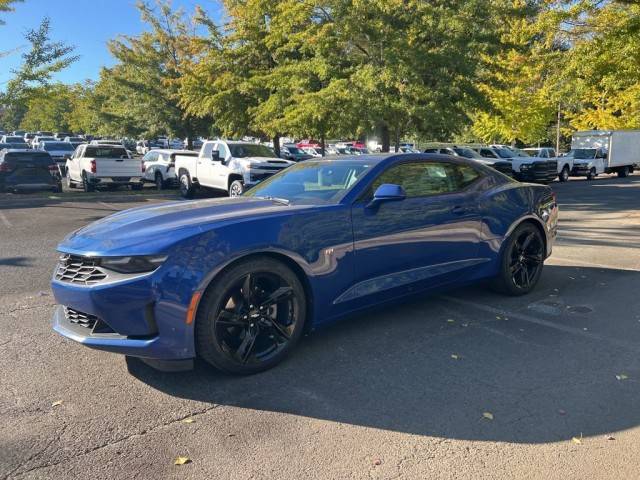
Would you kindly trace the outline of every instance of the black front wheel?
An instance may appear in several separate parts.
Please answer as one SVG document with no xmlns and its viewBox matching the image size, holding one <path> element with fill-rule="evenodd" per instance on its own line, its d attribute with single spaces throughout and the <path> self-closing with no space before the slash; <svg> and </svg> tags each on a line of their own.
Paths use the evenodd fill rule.
<svg viewBox="0 0 640 480">
<path fill-rule="evenodd" d="M 567 182 L 569 179 L 570 174 L 569 169 L 567 166 L 564 166 L 562 170 L 559 175 L 559 181 L 562 182 Z"/>
<path fill-rule="evenodd" d="M 496 289 L 503 293 L 514 296 L 527 294 L 535 287 L 538 282 L 542 272 L 545 256 L 545 242 L 538 228 L 530 223 L 524 223 L 515 229 L 505 243 L 500 263 L 500 271 L 494 282 Z"/>
<path fill-rule="evenodd" d="M 161 173 L 160 172 L 156 172 L 155 175 L 155 185 L 157 190 L 161 190 L 164 189 L 164 181 Z"/>
<path fill-rule="evenodd" d="M 256 373 L 273 367 L 282 361 L 298 342 L 302 334 L 306 317 L 306 298 L 303 286 L 295 273 L 279 261 L 266 257 L 259 257 L 240 262 L 221 274 L 207 290 L 203 296 L 196 318 L 196 343 L 198 355 L 215 367 L 228 373 L 243 375 Z"/>
</svg>

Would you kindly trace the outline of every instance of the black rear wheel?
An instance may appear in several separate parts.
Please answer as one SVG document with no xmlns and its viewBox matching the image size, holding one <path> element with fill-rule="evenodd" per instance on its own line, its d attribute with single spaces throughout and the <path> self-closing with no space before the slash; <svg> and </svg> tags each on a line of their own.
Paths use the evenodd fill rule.
<svg viewBox="0 0 640 480">
<path fill-rule="evenodd" d="M 630 170 L 628 166 L 625 166 L 620 169 L 619 169 L 617 173 L 620 178 L 625 178 L 629 176 Z"/>
<path fill-rule="evenodd" d="M 87 176 L 86 172 L 82 172 L 82 182 L 83 190 L 88 193 L 94 191 L 95 189 L 94 185 L 90 182 Z"/>
<path fill-rule="evenodd" d="M 283 360 L 300 339 L 303 331 L 306 314 L 306 301 L 304 289 L 298 278 L 286 265 L 267 257 L 259 257 L 240 262 L 221 274 L 208 289 L 203 297 L 196 319 L 196 342 L 198 355 L 218 369 L 233 374 L 252 374 L 271 368 Z"/>
<path fill-rule="evenodd" d="M 160 172 L 156 172 L 155 175 L 155 185 L 157 190 L 162 190 L 164 187 L 164 181 L 161 173 Z"/>
<path fill-rule="evenodd" d="M 179 182 L 179 187 L 180 193 L 182 197 L 188 199 L 193 197 L 194 193 L 194 187 L 188 174 L 184 173 L 180 175 Z"/>
<path fill-rule="evenodd" d="M 515 229 L 511 236 L 507 239 L 503 249 L 499 273 L 494 282 L 495 288 L 503 293 L 515 296 L 522 295 L 530 292 L 537 284 L 542 272 L 545 256 L 545 244 L 539 229 L 530 223 L 524 223 Z"/>
</svg>

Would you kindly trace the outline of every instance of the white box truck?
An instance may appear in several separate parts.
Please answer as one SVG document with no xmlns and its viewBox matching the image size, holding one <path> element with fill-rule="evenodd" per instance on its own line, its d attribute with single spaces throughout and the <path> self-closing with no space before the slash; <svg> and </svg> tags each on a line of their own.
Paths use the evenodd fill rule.
<svg viewBox="0 0 640 480">
<path fill-rule="evenodd" d="M 602 173 L 617 173 L 619 177 L 626 177 L 636 169 L 640 163 L 640 130 L 613 130 L 609 131 L 599 130 L 575 132 L 572 137 L 571 151 L 566 155 L 573 159 L 572 176 L 586 176 L 589 180 Z"/>
</svg>

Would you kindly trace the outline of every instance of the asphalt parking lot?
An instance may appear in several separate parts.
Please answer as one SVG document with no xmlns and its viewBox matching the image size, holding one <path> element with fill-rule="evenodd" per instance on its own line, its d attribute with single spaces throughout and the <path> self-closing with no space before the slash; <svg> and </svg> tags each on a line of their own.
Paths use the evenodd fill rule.
<svg viewBox="0 0 640 480">
<path fill-rule="evenodd" d="M 85 197 L 80 194 L 0 197 L 0 478 L 190 479 L 531 478 L 598 478 L 637 479 L 640 455 L 640 174 L 624 179 L 606 176 L 591 182 L 580 180 L 554 185 L 561 208 L 560 236 L 535 293 L 523 298 L 506 298 L 477 285 L 351 319 L 305 338 L 292 357 L 274 370 L 247 378 L 226 377 L 199 365 L 192 373 L 164 374 L 115 355 L 90 350 L 53 334 L 48 323 L 54 306 L 48 284 L 57 256 L 54 247 L 68 232 L 118 210 L 177 197 L 176 193 L 129 195 L 114 192 Z M 192 460 L 182 467 L 173 464 L 178 455 Z"/>
</svg>

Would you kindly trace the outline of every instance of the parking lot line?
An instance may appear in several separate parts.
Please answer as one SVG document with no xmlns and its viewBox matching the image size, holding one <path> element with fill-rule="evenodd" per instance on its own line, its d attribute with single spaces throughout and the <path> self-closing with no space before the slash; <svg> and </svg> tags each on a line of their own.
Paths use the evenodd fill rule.
<svg viewBox="0 0 640 480">
<path fill-rule="evenodd" d="M 600 335 L 573 327 L 537 318 L 524 314 L 510 311 L 475 302 L 460 299 L 448 296 L 441 297 L 453 303 L 474 308 L 496 315 L 506 316 L 510 318 L 558 330 L 592 340 L 608 343 L 615 346 L 628 349 L 636 352 L 640 352 L 640 347 L 635 343 L 629 342 Z"/>
<path fill-rule="evenodd" d="M 105 202 L 101 202 L 101 200 L 98 204 L 107 208 L 115 211 L 119 211 L 120 209 L 113 205 L 109 204 Z"/>
<path fill-rule="evenodd" d="M 12 226 L 12 224 L 8 219 L 4 213 L 0 211 L 0 220 L 7 228 L 11 228 Z"/>
</svg>

